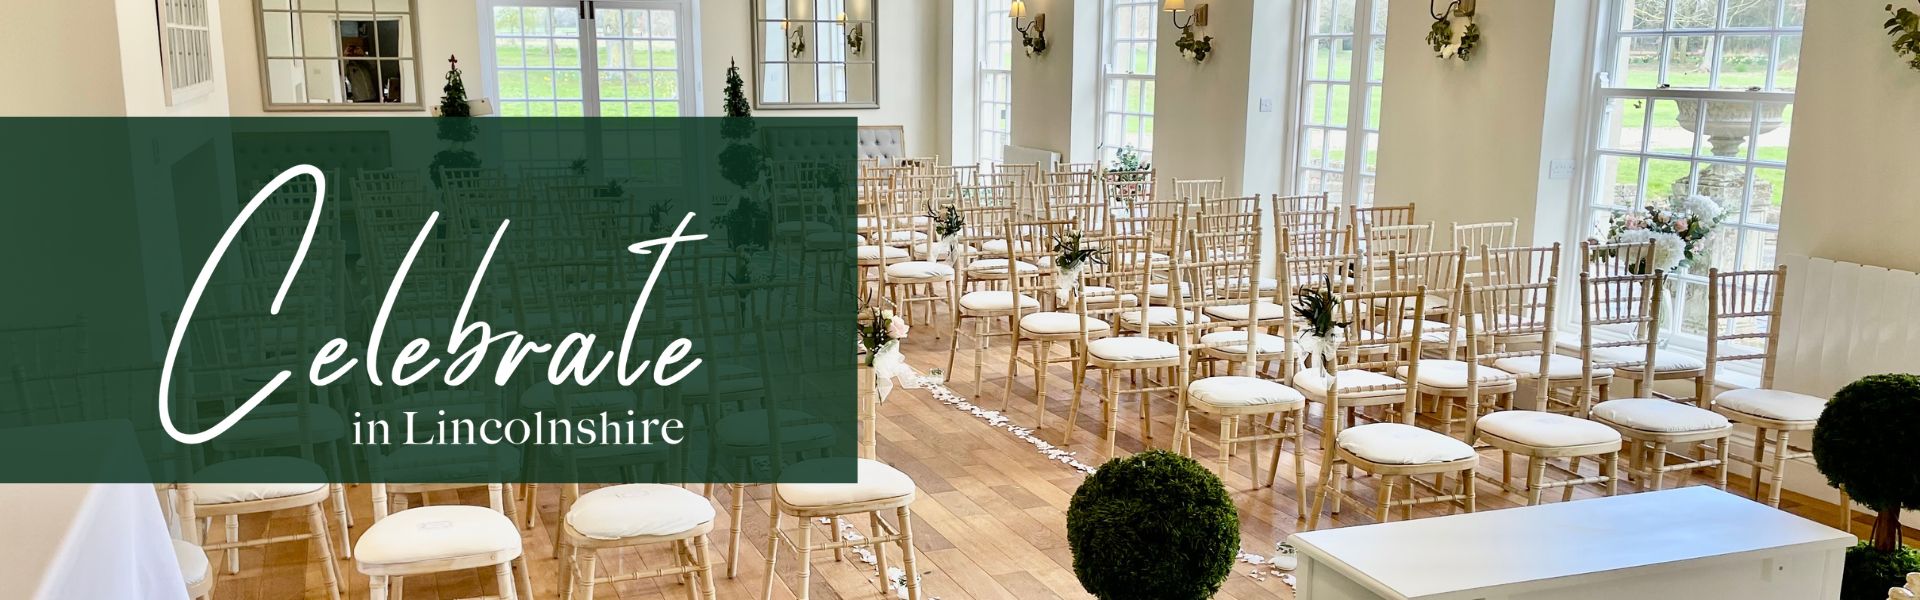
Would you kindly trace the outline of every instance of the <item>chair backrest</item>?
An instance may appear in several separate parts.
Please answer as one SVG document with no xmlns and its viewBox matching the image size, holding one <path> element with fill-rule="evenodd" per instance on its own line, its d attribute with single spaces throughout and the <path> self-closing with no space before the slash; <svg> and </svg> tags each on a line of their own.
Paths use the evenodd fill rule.
<svg viewBox="0 0 1920 600">
<path fill-rule="evenodd" d="M 1329 406 L 1337 406 L 1340 395 L 1404 390 L 1400 414 L 1401 423 L 1413 425 L 1417 406 L 1417 388 L 1410 383 L 1418 378 L 1424 319 L 1403 319 L 1402 314 L 1419 314 L 1425 311 L 1428 292 L 1424 287 L 1405 290 L 1382 290 L 1349 293 L 1337 296 L 1335 321 L 1347 323 L 1344 336 L 1336 346 L 1335 359 L 1327 365 Z M 1340 385 L 1337 380 L 1341 371 L 1367 371 L 1397 375 L 1396 383 L 1367 386 Z"/>
<path fill-rule="evenodd" d="M 1721 362 L 1762 360 L 1762 388 L 1772 388 L 1779 345 L 1786 281 L 1786 268 L 1782 265 L 1773 269 L 1723 272 L 1716 269 L 1709 270 L 1706 365 L 1706 377 L 1712 382 Z"/>
<path fill-rule="evenodd" d="M 1361 228 L 1360 245 L 1371 253 L 1380 254 L 1389 252 L 1406 253 L 1426 252 L 1433 249 L 1433 225 L 1430 223 L 1422 225 L 1383 225 L 1369 224 Z"/>
<path fill-rule="evenodd" d="M 1210 198 L 1199 202 L 1199 212 L 1195 215 L 1197 231 L 1251 231 L 1260 229 L 1260 217 L 1262 213 L 1256 196 L 1231 198 Z"/>
<path fill-rule="evenodd" d="M 373 518 L 375 523 L 393 514 L 389 502 L 390 496 L 387 482 L 376 481 L 371 485 L 372 493 Z M 504 504 L 504 486 L 499 483 L 487 483 L 488 497 L 488 508 L 505 515 Z M 533 507 L 526 507 L 528 511 Z"/>
<path fill-rule="evenodd" d="M 1651 274 L 1655 269 L 1653 259 L 1655 252 L 1655 244 L 1651 241 L 1640 243 L 1598 242 L 1590 240 L 1582 242 L 1582 271 L 1591 273 L 1597 277 L 1609 277 L 1632 274 Z"/>
<path fill-rule="evenodd" d="M 1339 210 L 1284 211 L 1274 213 L 1274 221 L 1276 229 L 1326 230 L 1343 228 L 1339 223 Z"/>
<path fill-rule="evenodd" d="M 1329 194 L 1324 193 L 1302 195 L 1271 195 L 1272 208 L 1276 213 L 1299 212 L 1314 212 L 1334 210 L 1330 204 Z"/>
<path fill-rule="evenodd" d="M 1093 195 L 1091 186 L 1071 182 L 1054 182 L 1035 185 L 1035 194 L 1041 217 L 1051 219 L 1072 219 L 1077 222 L 1076 227 L 1084 232 L 1099 233 L 1106 231 L 1111 215 L 1105 203 Z"/>
<path fill-rule="evenodd" d="M 1282 227 L 1280 231 L 1280 249 L 1285 252 L 1298 255 L 1336 255 L 1355 252 L 1355 242 L 1351 227 L 1322 229 Z"/>
<path fill-rule="evenodd" d="M 1191 234 L 1191 260 L 1174 269 L 1181 275 L 1174 284 L 1189 292 L 1172 299 L 1177 313 L 1179 343 L 1184 349 L 1195 350 L 1212 346 L 1217 348 L 1241 346 L 1243 358 L 1240 362 L 1243 376 L 1253 376 L 1257 369 L 1257 338 L 1263 328 L 1255 326 L 1257 322 L 1284 319 L 1285 314 L 1259 313 L 1262 301 L 1279 299 L 1260 294 L 1258 288 L 1259 254 L 1245 249 L 1260 247 L 1260 233 L 1257 229 L 1249 234 L 1235 231 L 1202 231 Z M 1245 334 L 1214 344 L 1204 342 L 1208 332 L 1217 328 L 1236 329 Z M 1244 307 L 1246 318 L 1227 318 L 1227 312 L 1208 312 L 1209 307 Z M 1209 314 L 1206 322 L 1189 322 L 1186 311 Z"/>
<path fill-rule="evenodd" d="M 1349 223 L 1362 230 L 1369 226 L 1381 226 L 1410 225 L 1415 223 L 1415 203 L 1410 203 L 1405 205 L 1391 206 L 1383 205 L 1363 206 L 1355 205 L 1349 206 Z"/>
<path fill-rule="evenodd" d="M 1112 205 L 1119 207 L 1129 207 L 1155 200 L 1156 176 L 1155 171 L 1148 169 L 1131 171 L 1105 171 L 1100 174 L 1101 192 L 1104 198 Z"/>
<path fill-rule="evenodd" d="M 1557 299 L 1557 286 L 1551 286 L 1552 291 L 1542 292 L 1538 286 L 1556 278 L 1560 264 L 1561 246 L 1556 243 L 1550 246 L 1499 248 L 1480 247 L 1477 252 L 1482 266 L 1482 277 L 1476 282 L 1479 287 L 1506 287 L 1519 286 L 1526 291 L 1516 293 L 1518 297 L 1494 307 L 1509 319 L 1519 319 L 1529 323 L 1542 322 L 1551 325 L 1549 316 Z"/>
<path fill-rule="evenodd" d="M 1466 332 L 1465 361 L 1469 366 L 1469 397 L 1477 397 L 1479 367 L 1494 367 L 1495 363 L 1503 360 L 1518 359 L 1535 362 L 1533 373 L 1550 374 L 1551 355 L 1555 351 L 1554 298 L 1558 278 L 1550 275 L 1544 281 L 1494 284 L 1479 286 L 1469 283 L 1463 284 L 1461 318 Z M 1532 385 L 1531 390 L 1537 406 L 1546 407 L 1550 385 Z M 1585 414 L 1587 406 L 1578 406 L 1577 413 Z M 1587 395 L 1579 394 L 1581 401 L 1588 401 Z M 1510 341 L 1524 341 L 1529 343 L 1507 343 Z"/>
<path fill-rule="evenodd" d="M 1623 274 L 1602 276 L 1581 272 L 1581 358 L 1583 362 L 1583 389 L 1592 390 L 1592 375 L 1595 369 L 1608 368 L 1617 370 L 1638 369 L 1642 371 L 1643 381 L 1653 381 L 1659 332 L 1656 322 L 1662 296 L 1657 290 L 1665 284 L 1666 272 L 1656 271 L 1650 274 Z"/>
<path fill-rule="evenodd" d="M 1082 316 L 1080 324 L 1080 335 L 1082 346 L 1092 339 L 1086 326 L 1088 317 L 1116 324 L 1124 313 L 1134 312 L 1138 323 L 1147 323 L 1148 295 L 1154 264 L 1151 239 L 1144 235 L 1108 235 L 1100 237 L 1083 239 L 1083 245 L 1100 248 L 1105 259 L 1104 264 L 1097 263 L 1082 273 L 1080 282 L 1071 298 L 1072 310 Z M 1102 301 L 1086 291 L 1095 287 L 1109 289 L 1115 301 Z M 1123 300 L 1130 296 L 1136 301 L 1129 303 Z"/>
<path fill-rule="evenodd" d="M 1219 198 L 1225 195 L 1225 181 L 1220 179 L 1211 179 L 1191 180 L 1173 179 L 1173 200 L 1180 200 L 1195 203 L 1211 199 Z"/>
<path fill-rule="evenodd" d="M 1477 249 L 1483 246 L 1497 248 L 1509 247 L 1515 245 L 1518 222 L 1517 218 L 1513 220 L 1463 224 L 1457 222 L 1451 223 L 1451 247 Z"/>
</svg>

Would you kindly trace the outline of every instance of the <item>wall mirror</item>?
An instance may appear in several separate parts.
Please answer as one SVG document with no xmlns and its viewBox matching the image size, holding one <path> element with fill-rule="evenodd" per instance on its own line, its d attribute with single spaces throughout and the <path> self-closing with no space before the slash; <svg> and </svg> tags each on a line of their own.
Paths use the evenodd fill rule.
<svg viewBox="0 0 1920 600">
<path fill-rule="evenodd" d="M 877 108 L 879 104 L 877 81 L 877 0 L 754 0 L 754 66 L 756 82 L 754 97 L 756 107 L 766 109 L 800 108 Z"/>
<path fill-rule="evenodd" d="M 270 110 L 418 110 L 422 108 L 416 7 L 413 0 L 257 0 L 264 109 Z"/>
</svg>

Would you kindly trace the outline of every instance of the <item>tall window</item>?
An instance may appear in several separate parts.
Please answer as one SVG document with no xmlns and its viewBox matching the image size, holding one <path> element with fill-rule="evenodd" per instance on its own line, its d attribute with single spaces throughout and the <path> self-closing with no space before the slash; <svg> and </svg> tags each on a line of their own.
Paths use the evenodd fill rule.
<svg viewBox="0 0 1920 600">
<path fill-rule="evenodd" d="M 1012 100 L 1011 95 L 1011 66 L 1013 46 L 1009 13 L 1011 0 L 983 0 L 980 4 L 978 76 L 976 86 L 978 97 L 978 154 L 983 160 L 995 163 L 1004 160 L 1004 149 L 1010 142 Z"/>
<path fill-rule="evenodd" d="M 1773 267 L 1782 202 L 1806 0 L 1609 0 L 1607 15 L 1601 24 L 1600 97 L 1594 116 L 1593 185 L 1585 194 L 1587 235 L 1603 238 L 1612 217 L 1647 205 L 1667 206 L 1699 194 L 1719 204 L 1724 222 L 1704 243 L 1705 253 L 1676 275 L 1679 287 L 1671 296 L 1678 319 L 1668 321 L 1683 333 L 1703 333 L 1706 307 L 1703 278 L 1709 268 L 1749 269 Z"/>
<path fill-rule="evenodd" d="M 1153 145 L 1154 79 L 1156 64 L 1156 30 L 1159 7 L 1158 0 L 1105 0 L 1103 44 L 1102 137 L 1103 154 L 1110 155 L 1114 150 L 1125 147 L 1135 148 L 1144 160 L 1150 158 Z"/>
<path fill-rule="evenodd" d="M 492 87 L 502 116 L 690 116 L 694 96 L 690 75 L 693 64 L 690 15 L 682 1 L 586 1 L 587 14 L 580 13 L 582 3 L 569 0 L 497 0 L 491 5 L 492 31 L 487 41 Z"/>
<path fill-rule="evenodd" d="M 1307 15 L 1303 97 L 1299 105 L 1300 138 L 1295 151 L 1297 167 L 1294 185 L 1299 193 L 1327 192 L 1335 203 L 1372 204 L 1379 139 L 1381 88 L 1384 66 L 1388 0 L 1313 0 Z"/>
</svg>

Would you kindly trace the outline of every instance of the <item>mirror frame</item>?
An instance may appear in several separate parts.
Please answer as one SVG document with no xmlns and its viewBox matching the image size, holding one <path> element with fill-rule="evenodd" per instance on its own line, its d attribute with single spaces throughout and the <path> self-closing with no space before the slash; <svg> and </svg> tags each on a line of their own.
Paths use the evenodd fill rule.
<svg viewBox="0 0 1920 600">
<path fill-rule="evenodd" d="M 264 5 L 265 0 L 254 0 L 252 4 L 255 29 L 256 55 L 263 112 L 418 112 L 426 110 L 423 60 L 420 35 L 419 4 L 425 0 L 408 0 L 408 10 L 409 28 L 412 39 L 412 60 L 414 64 L 414 83 L 416 90 L 416 100 L 405 103 L 282 103 L 273 101 L 267 54 L 267 42 L 264 19 L 266 12 Z"/>
<path fill-rule="evenodd" d="M 868 48 L 873 48 L 873 59 L 867 63 L 840 63 L 845 65 L 862 64 L 872 65 L 874 88 L 873 99 L 869 102 L 858 102 L 852 101 L 836 103 L 806 102 L 765 102 L 759 92 L 765 80 L 763 58 L 765 54 L 762 24 L 770 21 L 764 16 L 763 3 L 770 0 L 749 0 L 751 5 L 751 18 L 749 30 L 751 41 L 753 84 L 751 96 L 753 108 L 763 110 L 873 109 L 880 109 L 881 91 L 879 43 L 879 10 L 882 0 L 870 0 L 872 13 L 869 30 L 865 35 Z"/>
</svg>

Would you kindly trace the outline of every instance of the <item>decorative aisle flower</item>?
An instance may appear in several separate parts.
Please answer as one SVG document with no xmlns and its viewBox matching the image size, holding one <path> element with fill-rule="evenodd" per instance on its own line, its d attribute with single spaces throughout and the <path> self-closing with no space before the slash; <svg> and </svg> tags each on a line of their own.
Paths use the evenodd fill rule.
<svg viewBox="0 0 1920 600">
<path fill-rule="evenodd" d="M 1296 294 L 1295 311 L 1307 323 L 1295 340 L 1303 351 L 1303 362 L 1310 358 L 1320 359 L 1312 367 L 1322 373 L 1326 373 L 1326 365 L 1333 359 L 1335 351 L 1344 340 L 1344 330 L 1351 323 L 1335 321 L 1335 313 L 1339 300 L 1332 292 L 1333 282 L 1328 278 L 1324 283 L 1324 287 L 1311 287 L 1301 290 Z"/>
<path fill-rule="evenodd" d="M 1059 270 L 1056 279 L 1056 288 L 1063 297 L 1078 286 L 1085 268 L 1089 264 L 1105 264 L 1104 251 L 1100 248 L 1082 245 L 1083 233 L 1076 230 L 1070 230 L 1063 236 L 1055 236 L 1053 249 L 1055 253 L 1054 264 Z"/>
<path fill-rule="evenodd" d="M 1686 241 L 1676 234 L 1664 232 L 1655 232 L 1650 235 L 1654 245 L 1653 263 L 1657 269 L 1672 271 L 1679 267 L 1686 256 L 1688 250 Z"/>
<path fill-rule="evenodd" d="M 1712 198 L 1701 195 L 1695 195 L 1682 199 L 1672 199 L 1667 206 L 1654 206 L 1616 215 L 1608 222 L 1606 240 L 1616 244 L 1644 244 L 1651 241 L 1655 244 L 1654 255 L 1645 267 L 1673 271 L 1695 264 L 1704 258 L 1705 242 L 1721 222 L 1724 212 L 1721 206 Z"/>
</svg>

